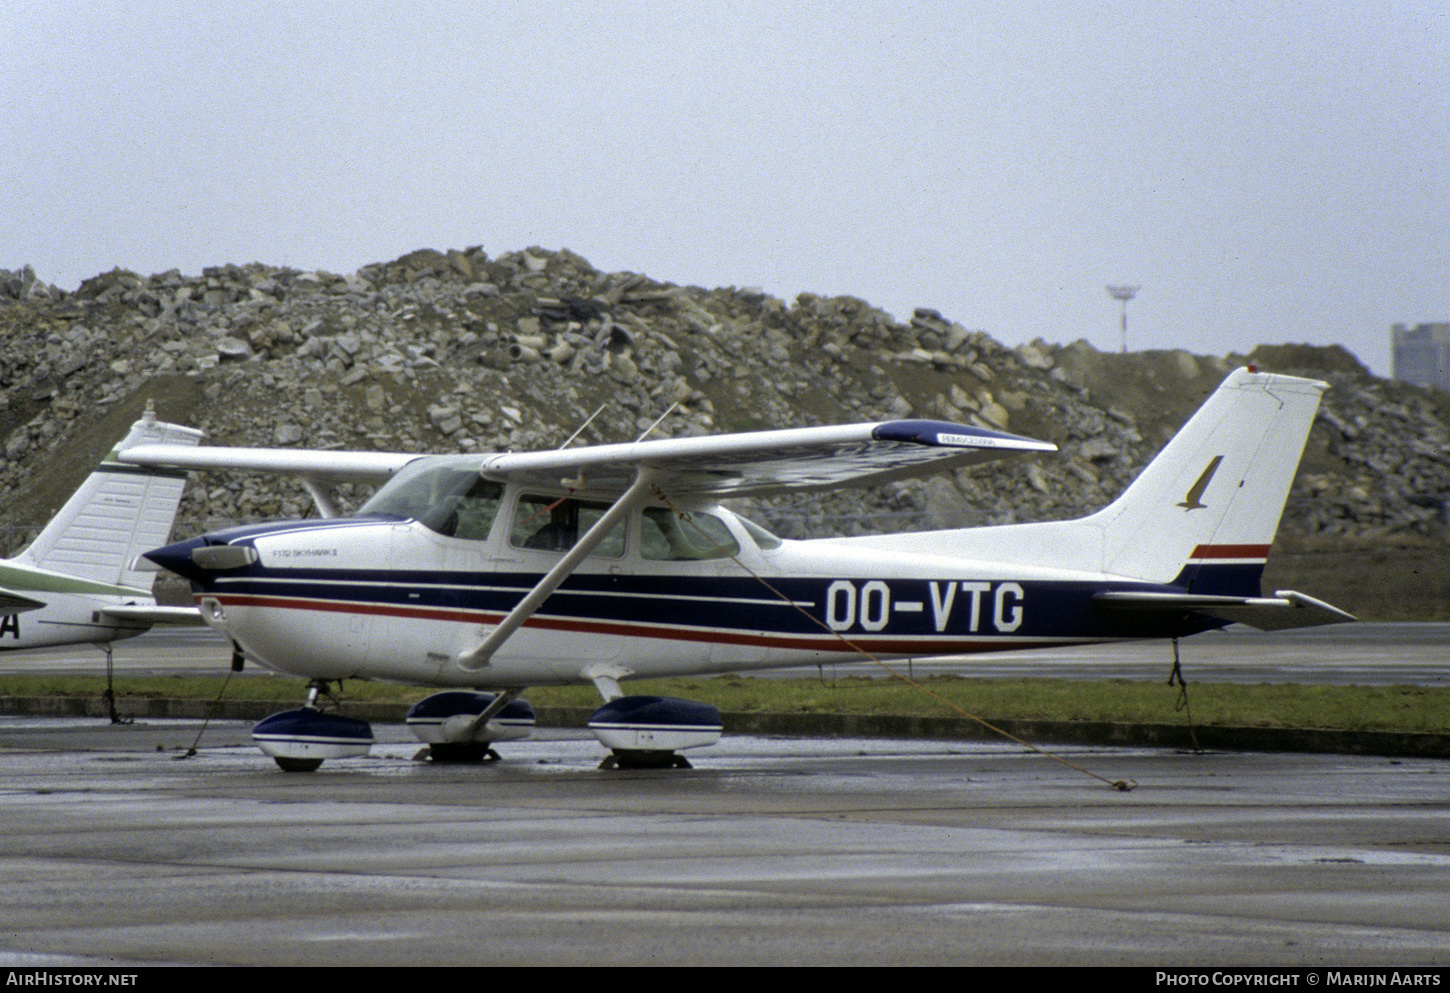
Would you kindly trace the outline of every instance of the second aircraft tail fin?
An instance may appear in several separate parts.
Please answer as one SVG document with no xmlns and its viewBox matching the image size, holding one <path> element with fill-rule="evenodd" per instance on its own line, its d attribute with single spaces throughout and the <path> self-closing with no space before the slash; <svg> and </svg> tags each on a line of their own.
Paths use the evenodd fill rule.
<svg viewBox="0 0 1450 993">
<path fill-rule="evenodd" d="M 196 445 L 202 436 L 200 430 L 159 422 L 149 409 L 143 419 L 136 422 L 121 443 L 102 461 L 16 561 L 31 566 L 99 582 L 148 588 L 152 570 L 136 568 L 141 554 L 168 542 L 186 478 L 185 471 L 125 465 L 115 459 L 116 452 L 141 444 Z"/>
</svg>

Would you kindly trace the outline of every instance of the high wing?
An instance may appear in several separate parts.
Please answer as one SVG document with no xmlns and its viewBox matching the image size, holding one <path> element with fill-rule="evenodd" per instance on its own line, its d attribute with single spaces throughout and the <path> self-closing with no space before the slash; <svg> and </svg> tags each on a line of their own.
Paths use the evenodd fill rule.
<svg viewBox="0 0 1450 993">
<path fill-rule="evenodd" d="M 322 517 L 338 516 L 338 511 L 326 487 L 339 482 L 355 481 L 381 484 L 405 465 L 418 458 L 419 454 L 346 451 L 215 447 L 180 448 L 168 445 L 146 445 L 131 448 L 117 455 L 123 461 L 145 466 L 201 470 L 225 470 L 275 473 L 298 476 L 312 497 Z"/>
<path fill-rule="evenodd" d="M 817 490 L 847 485 L 864 486 L 982 463 L 1013 453 L 1057 451 L 1054 444 L 983 428 L 926 420 L 893 421 L 647 441 L 557 451 L 493 455 L 484 459 L 483 476 L 537 485 L 566 483 L 579 490 L 623 491 L 640 470 L 647 470 L 656 485 L 674 495 L 731 497 L 772 495 L 788 491 Z"/>
<path fill-rule="evenodd" d="M 1056 451 L 1053 444 L 994 430 L 936 421 L 906 420 L 646 441 L 528 453 L 507 453 L 479 456 L 482 475 L 496 479 L 609 493 L 623 492 L 643 470 L 657 486 L 679 496 L 756 496 L 845 485 L 867 486 L 891 480 L 983 463 L 1013 453 Z M 222 469 L 290 474 L 321 481 L 383 481 L 419 454 L 208 447 L 180 449 L 153 444 L 126 450 L 119 458 L 135 464 L 206 470 Z"/>
</svg>

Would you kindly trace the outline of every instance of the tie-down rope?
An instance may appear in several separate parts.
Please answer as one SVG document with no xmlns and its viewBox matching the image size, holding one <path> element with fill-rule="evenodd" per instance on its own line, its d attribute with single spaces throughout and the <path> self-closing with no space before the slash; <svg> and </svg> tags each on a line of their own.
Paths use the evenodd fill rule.
<svg viewBox="0 0 1450 993">
<path fill-rule="evenodd" d="M 1129 791 L 1136 787 L 1136 781 L 1123 779 L 1111 780 L 1014 735 L 944 697 L 895 668 L 849 639 L 844 633 L 830 629 L 824 622 L 807 611 L 741 560 L 738 555 L 719 545 L 692 520 L 689 513 L 678 508 L 658 487 L 653 486 L 654 495 L 724 557 L 728 558 L 777 597 L 856 653 L 876 664 L 894 678 L 902 681 L 931 697 L 957 713 L 974 721 L 983 727 L 1040 755 L 1058 762 L 1120 791 Z"/>
</svg>

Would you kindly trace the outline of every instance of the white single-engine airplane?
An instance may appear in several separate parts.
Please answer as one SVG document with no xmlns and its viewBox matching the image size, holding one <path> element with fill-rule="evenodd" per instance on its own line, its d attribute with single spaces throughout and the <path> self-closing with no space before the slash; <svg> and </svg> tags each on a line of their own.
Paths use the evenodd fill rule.
<svg viewBox="0 0 1450 993">
<path fill-rule="evenodd" d="M 0 560 L 0 651 L 89 642 L 107 648 L 112 641 L 141 634 L 157 622 L 200 624 L 195 608 L 158 606 L 150 589 L 157 569 L 141 556 L 169 537 L 185 482 L 185 472 L 161 467 L 141 467 L 116 461 L 119 452 L 136 445 L 196 446 L 202 434 L 197 430 L 157 421 L 150 409 L 118 445 L 95 469 L 30 545 L 15 558 Z"/>
<path fill-rule="evenodd" d="M 930 421 L 901 421 L 617 444 L 546 452 L 448 456 L 147 446 L 123 452 L 121 459 L 144 466 L 285 472 L 303 476 L 324 514 L 332 513 L 323 484 L 345 479 L 390 480 L 352 517 L 241 527 L 170 545 L 148 557 L 190 580 L 203 617 L 249 658 L 312 681 L 307 706 L 263 720 L 253 739 L 285 769 L 314 769 L 324 758 L 365 753 L 372 736 L 367 724 L 317 708 L 328 682 L 361 677 L 448 688 L 417 705 L 408 722 L 436 759 L 479 759 L 494 741 L 526 736 L 534 715 L 517 694 L 527 686 L 593 682 L 606 702 L 589 724 L 618 764 L 684 764 L 676 752 L 719 740 L 720 714 L 706 703 L 621 694 L 619 680 L 882 658 L 941 656 L 1126 639 L 1175 638 L 1240 621 L 1269 629 L 1353 620 L 1350 615 L 1294 591 L 1261 596 L 1260 576 L 1325 383 L 1244 369 L 1234 372 L 1117 501 L 1085 519 L 846 539 L 783 541 L 719 506 L 723 498 L 873 483 L 980 463 L 1010 454 L 1054 451 L 1052 444 L 981 428 Z"/>
</svg>

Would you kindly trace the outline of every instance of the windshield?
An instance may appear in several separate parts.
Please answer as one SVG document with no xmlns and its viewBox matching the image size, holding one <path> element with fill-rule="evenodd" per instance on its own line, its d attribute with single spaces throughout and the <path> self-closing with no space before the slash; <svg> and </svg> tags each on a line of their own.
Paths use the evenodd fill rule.
<svg viewBox="0 0 1450 993">
<path fill-rule="evenodd" d="M 479 474 L 476 463 L 452 464 L 419 459 L 403 469 L 358 510 L 358 516 L 380 515 L 416 520 L 439 534 L 480 541 L 487 538 L 502 497 L 503 487 L 498 483 L 483 479 Z"/>
</svg>

